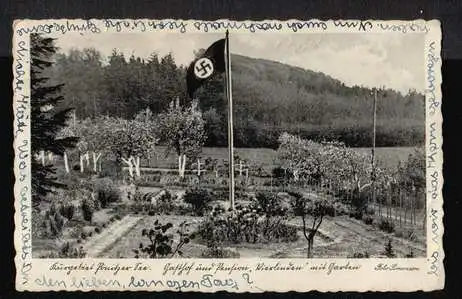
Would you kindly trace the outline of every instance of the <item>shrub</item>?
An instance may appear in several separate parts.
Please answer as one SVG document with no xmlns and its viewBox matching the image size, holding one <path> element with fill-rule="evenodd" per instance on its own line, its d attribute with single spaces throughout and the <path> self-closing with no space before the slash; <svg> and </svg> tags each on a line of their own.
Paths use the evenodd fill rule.
<svg viewBox="0 0 462 299">
<path fill-rule="evenodd" d="M 370 256 L 368 252 L 366 251 L 362 252 L 355 252 L 351 255 L 347 257 L 349 258 L 369 258 Z"/>
<path fill-rule="evenodd" d="M 230 249 L 226 249 L 220 246 L 207 246 L 207 249 L 206 249 L 201 252 L 201 256 L 204 258 L 240 258 L 240 254 L 236 251 Z"/>
<path fill-rule="evenodd" d="M 60 235 L 62 231 L 64 224 L 64 218 L 56 207 L 56 205 L 52 204 L 49 209 L 49 210 L 45 212 L 45 214 L 42 226 L 44 230 L 43 234 L 46 236 L 56 237 Z"/>
<path fill-rule="evenodd" d="M 160 258 L 173 257 L 176 255 L 182 256 L 184 254 L 181 250 L 184 245 L 189 243 L 195 236 L 194 234 L 190 234 L 188 230 L 190 225 L 184 221 L 180 224 L 176 233 L 178 236 L 178 240 L 174 245 L 174 235 L 167 232 L 173 227 L 172 223 L 163 224 L 156 219 L 153 229 L 143 229 L 141 235 L 149 239 L 149 244 L 145 246 L 141 242 L 138 249 L 133 249 L 136 258 L 144 257 L 151 258 Z"/>
<path fill-rule="evenodd" d="M 354 214 L 353 218 L 360 220 L 361 220 L 363 214 L 367 209 L 368 200 L 369 200 L 365 192 L 360 192 L 356 190 L 355 189 L 352 193 L 352 197 L 350 202 L 352 210 Z"/>
<path fill-rule="evenodd" d="M 156 195 L 155 201 L 151 203 L 151 200 L 141 199 L 144 197 L 149 197 L 144 194 L 140 195 L 140 199 L 134 202 L 128 206 L 130 208 L 131 212 L 136 214 L 140 213 L 152 215 L 159 214 L 166 214 L 168 215 L 172 213 L 179 213 L 180 208 L 178 204 L 175 202 L 174 197 L 171 193 L 165 190 L 162 195 L 158 196 Z M 184 205 L 190 210 L 189 203 Z"/>
<path fill-rule="evenodd" d="M 136 202 L 140 202 L 144 200 L 143 198 L 144 194 L 140 191 L 139 187 L 137 186 L 134 191 L 133 195 L 131 195 L 129 199 L 134 201 Z"/>
<path fill-rule="evenodd" d="M 156 208 L 157 212 L 165 214 L 169 214 L 171 212 L 175 209 L 173 198 L 170 192 L 166 191 L 158 198 L 157 199 L 156 204 Z"/>
<path fill-rule="evenodd" d="M 215 190 L 217 191 L 211 191 L 210 194 L 213 199 L 217 201 L 228 201 L 229 199 L 229 191 L 219 190 Z M 237 199 L 238 195 L 238 192 L 235 193 Z"/>
<path fill-rule="evenodd" d="M 154 210 L 154 205 L 149 202 L 142 202 L 136 201 L 138 202 L 135 202 L 129 206 L 131 212 L 137 214 L 144 214 Z"/>
<path fill-rule="evenodd" d="M 394 234 L 397 237 L 406 239 L 410 241 L 414 241 L 418 238 L 417 237 L 415 233 L 414 230 L 411 229 L 397 228 Z"/>
<path fill-rule="evenodd" d="M 67 242 L 60 248 L 59 258 L 84 258 L 86 255 L 86 253 L 82 246 L 81 246 L 78 248 L 73 247 L 69 242 Z"/>
<path fill-rule="evenodd" d="M 349 209 L 348 206 L 341 202 L 337 201 L 335 203 L 334 201 L 333 207 L 335 210 L 335 215 L 332 216 L 336 216 L 347 215 L 349 213 Z"/>
<path fill-rule="evenodd" d="M 82 200 L 81 208 L 82 210 L 82 214 L 85 221 L 87 221 L 91 222 L 92 220 L 93 214 L 95 211 L 95 202 L 90 199 L 86 198 Z"/>
<path fill-rule="evenodd" d="M 350 216 L 348 217 L 354 218 L 358 220 L 361 220 L 363 216 L 363 213 L 359 211 L 353 210 L 351 210 L 348 215 Z"/>
<path fill-rule="evenodd" d="M 177 175 L 166 174 L 161 176 L 159 182 L 162 185 L 166 185 L 164 186 L 171 185 L 177 185 L 181 182 L 181 178 Z"/>
<path fill-rule="evenodd" d="M 366 207 L 366 209 L 364 211 L 365 214 L 368 215 L 372 216 L 375 215 L 375 210 L 371 207 Z"/>
<path fill-rule="evenodd" d="M 250 208 L 255 210 L 260 211 L 267 217 L 278 216 L 282 216 L 286 214 L 287 210 L 282 204 L 281 199 L 275 193 L 263 191 L 264 192 L 258 192 L 256 195 L 255 201 L 252 202 Z"/>
<path fill-rule="evenodd" d="M 118 188 L 110 178 L 101 178 L 103 179 L 98 179 L 93 182 L 93 189 L 97 196 L 97 199 L 100 203 L 102 208 L 106 208 L 109 204 L 120 200 L 121 198 L 120 192 Z"/>
<path fill-rule="evenodd" d="M 408 258 L 414 258 L 415 256 L 415 255 L 412 248 L 410 248 L 410 250 L 408 254 L 407 253 L 405 257 Z"/>
<path fill-rule="evenodd" d="M 380 221 L 378 226 L 380 230 L 381 230 L 388 233 L 393 233 L 395 230 L 395 226 L 393 222 L 392 221 L 385 218 L 382 218 Z"/>
<path fill-rule="evenodd" d="M 97 234 L 101 233 L 101 228 L 97 227 L 96 227 L 94 231 L 95 231 L 96 235 Z"/>
<path fill-rule="evenodd" d="M 237 205 L 235 211 L 231 212 L 226 212 L 220 207 L 214 207 L 210 215 L 200 225 L 198 230 L 202 239 L 208 242 L 223 242 L 238 243 L 242 242 L 255 243 L 272 241 L 273 242 L 292 242 L 298 239 L 297 231 L 296 227 L 286 224 L 282 217 L 268 217 L 258 214 L 257 210 Z"/>
<path fill-rule="evenodd" d="M 191 205 L 194 211 L 198 216 L 202 216 L 204 212 L 208 205 L 208 203 L 212 201 L 212 199 L 207 190 L 208 189 L 198 188 L 192 188 L 194 189 L 190 189 L 186 190 L 186 192 L 184 196 L 184 202 L 185 202 Z"/>
<path fill-rule="evenodd" d="M 397 256 L 396 255 L 393 249 L 392 243 L 390 238 L 385 246 L 384 255 L 389 258 L 393 258 Z"/>
<path fill-rule="evenodd" d="M 290 171 L 285 169 L 280 166 L 278 166 L 272 169 L 272 177 L 278 179 L 286 179 L 291 178 L 292 175 Z"/>
<path fill-rule="evenodd" d="M 372 225 L 374 220 L 374 218 L 373 217 L 368 215 L 364 215 L 362 220 L 363 220 L 364 223 L 368 225 Z"/>
<path fill-rule="evenodd" d="M 42 258 L 84 258 L 86 255 L 86 253 L 82 246 L 78 247 L 79 248 L 74 247 L 68 242 L 65 243 L 65 244 L 61 246 L 57 254 L 52 252 L 46 255 L 42 256 Z"/>
<path fill-rule="evenodd" d="M 69 220 L 73 220 L 72 219 L 75 213 L 75 207 L 73 204 L 68 203 L 60 205 L 59 212 L 60 214 Z"/>
</svg>

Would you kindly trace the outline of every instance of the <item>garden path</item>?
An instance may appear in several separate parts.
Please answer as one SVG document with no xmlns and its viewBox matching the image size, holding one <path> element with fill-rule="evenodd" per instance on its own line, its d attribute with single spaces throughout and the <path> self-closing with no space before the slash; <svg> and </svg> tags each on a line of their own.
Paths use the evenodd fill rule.
<svg viewBox="0 0 462 299">
<path fill-rule="evenodd" d="M 108 248 L 112 245 L 119 240 L 139 222 L 143 217 L 132 215 L 127 215 L 119 221 L 112 223 L 108 228 L 104 230 L 98 235 L 93 235 L 83 246 L 87 253 L 87 257 L 98 257 Z"/>
</svg>

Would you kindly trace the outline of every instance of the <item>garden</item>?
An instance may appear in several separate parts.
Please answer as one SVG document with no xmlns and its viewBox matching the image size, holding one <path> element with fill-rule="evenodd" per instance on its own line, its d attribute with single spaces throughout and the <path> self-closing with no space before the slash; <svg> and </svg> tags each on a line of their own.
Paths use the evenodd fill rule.
<svg viewBox="0 0 462 299">
<path fill-rule="evenodd" d="M 31 150 L 34 155 L 32 161 L 32 245 L 34 258 L 72 258 L 95 257 L 118 258 L 234 258 L 243 257 L 318 258 L 421 257 L 425 255 L 425 198 L 425 155 L 422 149 L 413 150 L 396 164 L 390 163 L 387 155 L 380 161 L 374 161 L 367 152 L 349 147 L 342 142 L 308 139 L 282 132 L 279 136 L 277 149 L 237 149 L 234 158 L 236 179 L 232 183 L 228 176 L 230 164 L 224 148 L 215 156 L 205 147 L 207 123 L 196 100 L 181 106 L 179 98 L 173 99 L 168 107 L 155 114 L 148 107 L 132 117 L 101 115 L 78 119 L 69 108 L 59 109 L 61 85 L 52 85 L 42 73 L 51 65 L 54 53 L 53 40 L 31 35 Z M 229 204 L 229 184 L 235 184 L 235 206 Z"/>
<path fill-rule="evenodd" d="M 34 254 L 40 258 L 59 257 L 64 258 L 87 257 L 130 258 L 228 258 L 251 257 L 284 258 L 328 257 L 353 258 L 384 257 L 414 257 L 425 255 L 425 239 L 423 223 L 417 211 L 421 210 L 422 195 L 408 187 L 411 170 L 415 172 L 418 152 L 413 153 L 389 178 L 407 178 L 405 182 L 383 182 L 387 170 L 380 169 L 381 180 L 376 180 L 377 197 L 373 203 L 370 199 L 370 185 L 366 157 L 340 144 L 320 143 L 304 140 L 292 135 L 282 135 L 277 153 L 280 162 L 270 172 L 259 164 L 253 165 L 248 161 L 237 163 L 236 178 L 236 207 L 232 209 L 229 202 L 227 164 L 224 160 L 200 157 L 193 163 L 186 164 L 186 171 L 151 167 L 143 169 L 138 177 L 135 166 L 132 172 L 120 165 L 118 170 L 100 170 L 117 168 L 117 162 L 110 160 L 95 168 L 83 158 L 83 172 L 80 162 L 67 172 L 62 159 L 54 158 L 58 173 L 66 187 L 48 195 L 47 200 L 40 203 L 40 208 L 34 211 Z M 76 153 L 71 152 L 67 157 L 73 157 Z"/>
</svg>

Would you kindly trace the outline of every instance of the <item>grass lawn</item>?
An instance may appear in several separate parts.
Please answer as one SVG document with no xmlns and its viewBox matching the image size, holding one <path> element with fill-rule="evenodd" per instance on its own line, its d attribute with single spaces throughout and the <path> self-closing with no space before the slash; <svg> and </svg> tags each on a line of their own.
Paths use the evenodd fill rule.
<svg viewBox="0 0 462 299">
<path fill-rule="evenodd" d="M 235 148 L 235 153 L 240 157 L 255 164 L 260 165 L 267 171 L 271 171 L 279 162 L 277 155 L 277 151 L 269 148 Z M 406 161 L 409 155 L 414 151 L 414 147 L 378 147 L 376 150 L 376 157 L 378 165 L 391 167 L 395 167 L 399 164 L 397 163 Z M 157 157 L 154 153 L 150 163 L 150 167 L 161 168 L 171 168 L 175 169 L 177 166 L 177 156 L 173 153 L 169 154 L 166 159 L 164 155 L 165 147 L 161 146 L 156 147 Z M 203 158 L 209 157 L 213 159 L 228 159 L 228 148 L 208 147 L 204 147 L 202 151 Z M 371 148 L 354 148 L 364 154 L 371 155 Z M 147 166 L 147 161 L 142 161 L 143 166 Z"/>
</svg>

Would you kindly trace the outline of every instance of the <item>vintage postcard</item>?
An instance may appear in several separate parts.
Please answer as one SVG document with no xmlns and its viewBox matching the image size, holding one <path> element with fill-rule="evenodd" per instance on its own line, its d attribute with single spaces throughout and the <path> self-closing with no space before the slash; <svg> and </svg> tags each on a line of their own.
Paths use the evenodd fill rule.
<svg viewBox="0 0 462 299">
<path fill-rule="evenodd" d="M 21 291 L 105 291 L 109 290 L 205 292 L 326 291 L 428 291 L 444 288 L 442 139 L 441 92 L 441 31 L 439 21 L 319 20 L 216 21 L 135 19 L 61 20 L 18 20 L 13 23 L 14 89 L 15 210 L 16 288 Z"/>
</svg>

